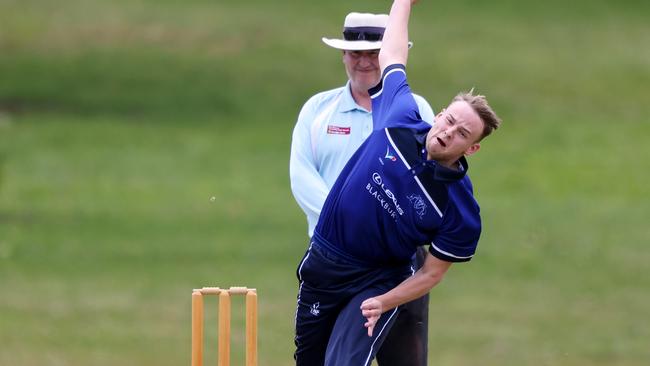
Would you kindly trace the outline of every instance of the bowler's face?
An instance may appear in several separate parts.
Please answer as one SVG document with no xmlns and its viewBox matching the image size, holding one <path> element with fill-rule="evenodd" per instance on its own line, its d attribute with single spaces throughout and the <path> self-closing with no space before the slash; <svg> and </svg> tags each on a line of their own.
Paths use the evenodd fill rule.
<svg viewBox="0 0 650 366">
<path fill-rule="evenodd" d="M 435 123 L 427 135 L 426 144 L 428 159 L 437 161 L 441 164 L 451 168 L 459 158 L 464 155 L 470 155 L 477 151 L 481 147 L 478 142 L 483 130 L 483 124 L 478 115 L 468 103 L 464 101 L 456 101 L 451 104 L 440 112 L 435 118 Z"/>
<path fill-rule="evenodd" d="M 379 50 L 353 51 L 345 50 L 343 53 L 343 59 L 348 77 L 351 82 L 353 88 L 358 90 L 365 91 L 375 86 L 379 82 L 380 76 L 380 70 L 378 58 Z"/>
</svg>

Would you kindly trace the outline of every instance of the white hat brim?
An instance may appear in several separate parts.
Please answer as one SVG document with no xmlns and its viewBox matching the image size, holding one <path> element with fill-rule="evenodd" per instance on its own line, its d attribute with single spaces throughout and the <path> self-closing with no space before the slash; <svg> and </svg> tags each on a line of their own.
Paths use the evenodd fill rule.
<svg viewBox="0 0 650 366">
<path fill-rule="evenodd" d="M 383 41 L 367 41 L 363 40 L 357 41 L 350 41 L 339 39 L 330 39 L 323 37 L 322 40 L 325 44 L 333 48 L 344 50 L 358 51 L 365 50 L 373 50 L 380 49 Z M 409 42 L 409 48 L 411 48 L 413 44 L 412 42 Z"/>
</svg>

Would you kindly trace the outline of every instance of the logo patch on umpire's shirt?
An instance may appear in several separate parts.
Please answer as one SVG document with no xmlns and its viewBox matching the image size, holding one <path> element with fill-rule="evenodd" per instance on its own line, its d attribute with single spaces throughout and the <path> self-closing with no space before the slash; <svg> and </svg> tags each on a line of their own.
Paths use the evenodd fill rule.
<svg viewBox="0 0 650 366">
<path fill-rule="evenodd" d="M 343 127 L 331 125 L 328 125 L 327 129 L 327 133 L 330 134 L 345 135 L 349 135 L 352 128 L 348 127 Z"/>
</svg>

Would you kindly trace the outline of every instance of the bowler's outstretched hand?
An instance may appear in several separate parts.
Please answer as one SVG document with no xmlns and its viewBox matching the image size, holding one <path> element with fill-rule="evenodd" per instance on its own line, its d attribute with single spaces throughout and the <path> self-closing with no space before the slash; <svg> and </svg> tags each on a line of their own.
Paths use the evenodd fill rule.
<svg viewBox="0 0 650 366">
<path fill-rule="evenodd" d="M 383 312 L 383 306 L 381 302 L 375 298 L 369 298 L 362 303 L 360 308 L 363 316 L 368 320 L 364 325 L 368 330 L 368 336 L 371 337 L 375 326 L 380 317 Z"/>
</svg>

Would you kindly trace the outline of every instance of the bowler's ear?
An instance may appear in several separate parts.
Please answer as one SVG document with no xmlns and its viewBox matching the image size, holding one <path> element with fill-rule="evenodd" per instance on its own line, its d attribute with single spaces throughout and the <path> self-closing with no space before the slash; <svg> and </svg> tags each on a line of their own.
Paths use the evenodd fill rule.
<svg viewBox="0 0 650 366">
<path fill-rule="evenodd" d="M 472 145 L 465 151 L 464 155 L 468 156 L 473 154 L 477 152 L 480 148 L 481 147 L 480 143 L 476 143 Z"/>
</svg>

